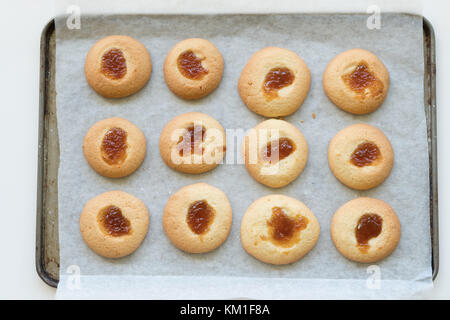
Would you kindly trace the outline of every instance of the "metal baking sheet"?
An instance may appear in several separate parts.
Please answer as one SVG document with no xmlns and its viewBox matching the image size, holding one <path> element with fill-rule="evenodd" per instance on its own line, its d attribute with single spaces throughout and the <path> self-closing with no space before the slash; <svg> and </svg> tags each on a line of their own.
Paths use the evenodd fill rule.
<svg viewBox="0 0 450 320">
<path fill-rule="evenodd" d="M 36 262 L 37 272 L 44 281 L 51 286 L 56 287 L 59 279 L 59 263 L 57 182 L 59 159 L 59 146 L 56 113 L 55 92 L 55 24 L 52 20 L 43 31 L 41 41 L 41 61 L 39 131 L 37 215 Z M 436 133 L 435 75 L 435 53 L 434 32 L 430 23 L 424 19 L 423 27 L 424 37 L 424 57 L 425 61 L 424 94 L 425 99 L 424 104 L 427 120 L 430 169 L 430 221 L 432 241 L 432 261 L 433 279 L 437 276 L 438 268 L 438 214 L 436 146 L 437 146 Z"/>
<path fill-rule="evenodd" d="M 59 279 L 59 251 L 58 228 L 58 200 L 57 181 L 59 161 L 59 144 L 56 115 L 55 67 L 55 52 L 56 48 L 55 39 L 55 26 L 54 19 L 47 24 L 42 33 L 41 40 L 40 90 L 40 98 L 38 146 L 37 210 L 36 233 L 36 270 L 44 282 L 53 287 L 57 286 Z"/>
</svg>

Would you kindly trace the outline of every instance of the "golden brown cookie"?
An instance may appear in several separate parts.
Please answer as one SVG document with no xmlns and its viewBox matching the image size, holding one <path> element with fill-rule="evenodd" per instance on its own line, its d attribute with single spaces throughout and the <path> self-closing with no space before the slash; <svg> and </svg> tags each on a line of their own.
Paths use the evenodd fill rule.
<svg viewBox="0 0 450 320">
<path fill-rule="evenodd" d="M 244 249 L 252 256 L 261 261 L 272 264 L 288 264 L 297 261 L 310 251 L 315 245 L 319 237 L 320 231 L 320 226 L 314 214 L 301 202 L 293 198 L 282 195 L 274 194 L 260 198 L 251 204 L 243 217 L 241 225 L 241 239 Z"/>
<path fill-rule="evenodd" d="M 345 128 L 338 132 L 335 137 L 331 140 L 328 150 L 328 161 L 331 170 L 338 180 L 349 187 L 358 190 L 366 190 L 378 186 L 389 176 L 393 166 L 394 160 L 394 152 L 389 140 L 382 131 L 375 127 L 367 124 L 356 124 Z"/>
<path fill-rule="evenodd" d="M 252 177 L 259 182 L 267 186 L 274 188 L 279 188 L 288 184 L 297 178 L 304 169 L 308 158 L 308 148 L 306 140 L 300 130 L 286 121 L 274 119 L 270 119 L 262 122 L 248 132 L 241 147 L 244 158 L 245 166 Z"/>
<path fill-rule="evenodd" d="M 203 113 L 195 112 L 190 112 L 178 116 L 171 120 L 163 129 L 160 136 L 159 145 L 161 157 L 166 164 L 173 169 L 181 172 L 197 174 L 211 170 L 222 162 L 226 149 L 226 138 L 224 130 L 220 123 L 213 118 Z"/>
<path fill-rule="evenodd" d="M 87 161 L 92 168 L 98 173 L 106 177 L 117 178 L 126 176 L 134 172 L 140 165 L 145 158 L 146 150 L 146 140 L 142 131 L 129 121 L 121 118 L 108 118 L 95 123 L 89 130 L 84 138 L 83 151 Z"/>
<path fill-rule="evenodd" d="M 396 248 L 401 236 L 401 226 L 398 217 L 392 208 L 385 202 L 377 199 L 364 197 L 351 200 L 338 209 L 332 219 L 331 226 L 331 234 L 333 242 L 340 253 L 347 258 L 357 262 L 370 263 L 378 261 L 390 255 Z"/>
<path fill-rule="evenodd" d="M 147 233 L 149 224 L 149 213 L 144 203 L 137 198 L 123 191 L 110 191 L 99 195 L 87 202 L 80 216 L 80 230 L 83 238 L 87 245 L 99 255 L 110 258 L 118 258 L 126 256 L 134 252 L 140 245 L 144 239 Z"/>
<path fill-rule="evenodd" d="M 331 101 L 340 108 L 345 111 L 355 114 L 364 114 L 369 113 L 377 109 L 384 101 L 387 95 L 389 87 L 389 72 L 383 63 L 372 53 L 363 49 L 351 49 L 336 56 L 328 65 L 324 73 L 323 80 L 323 84 L 325 92 Z"/>
<path fill-rule="evenodd" d="M 309 91 L 311 75 L 306 63 L 294 52 L 286 49 L 274 47 L 267 47 L 254 54 L 247 63 L 243 70 L 239 79 L 238 86 L 239 93 L 246 106 L 256 113 L 266 117 L 273 117 L 286 116 L 293 113 L 301 106 Z"/>
<path fill-rule="evenodd" d="M 185 99 L 199 99 L 209 94 L 216 89 L 222 78 L 224 63 L 221 53 L 210 41 L 198 38 L 186 39 L 176 44 L 170 51 L 165 59 L 164 68 L 164 72 L 165 80 L 170 90 L 179 97 Z"/>
<path fill-rule="evenodd" d="M 99 94 L 107 98 L 120 98 L 128 96 L 137 92 L 147 83 L 150 77 L 152 69 L 152 64 L 150 55 L 144 45 L 132 37 L 120 35 L 113 35 L 101 39 L 93 45 L 87 55 L 85 62 L 85 74 L 88 84 Z"/>
<path fill-rule="evenodd" d="M 226 195 L 220 190 L 212 186 L 205 183 L 198 183 L 183 187 L 169 198 L 164 210 L 163 219 L 163 225 L 166 235 L 177 248 L 190 253 L 202 253 L 214 250 L 220 246 L 226 239 L 230 231 L 232 220 L 232 211 L 230 203 Z"/>
</svg>

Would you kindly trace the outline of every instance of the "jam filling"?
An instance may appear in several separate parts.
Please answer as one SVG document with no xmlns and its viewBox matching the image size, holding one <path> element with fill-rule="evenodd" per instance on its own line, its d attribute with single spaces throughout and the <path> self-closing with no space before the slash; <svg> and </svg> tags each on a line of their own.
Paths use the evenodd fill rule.
<svg viewBox="0 0 450 320">
<path fill-rule="evenodd" d="M 114 127 L 107 131 L 102 141 L 101 148 L 103 160 L 107 163 L 111 165 L 116 165 L 121 164 L 125 160 L 127 155 L 126 151 L 128 146 L 127 145 L 127 134 L 122 128 Z"/>
<path fill-rule="evenodd" d="M 131 232 L 131 225 L 128 219 L 123 216 L 121 209 L 113 205 L 107 207 L 100 211 L 98 218 L 98 220 L 103 231 L 107 234 L 116 237 L 126 235 Z"/>
<path fill-rule="evenodd" d="M 374 144 L 370 142 L 367 142 L 359 144 L 352 154 L 350 158 L 351 162 L 356 166 L 361 167 L 370 165 L 375 161 L 380 158 L 381 154 L 379 148 Z"/>
<path fill-rule="evenodd" d="M 278 97 L 279 97 L 278 92 L 281 89 L 290 85 L 294 82 L 295 77 L 293 73 L 287 68 L 274 68 L 269 71 L 266 75 L 263 85 L 263 91 L 266 96 L 266 100 L 270 101 Z"/>
<path fill-rule="evenodd" d="M 103 54 L 102 59 L 101 70 L 103 74 L 110 78 L 115 80 L 123 78 L 126 74 L 127 70 L 126 60 L 121 50 L 113 48 Z"/>
<path fill-rule="evenodd" d="M 370 239 L 375 238 L 381 233 L 382 229 L 382 219 L 378 214 L 369 213 L 361 216 L 355 229 L 355 234 L 357 242 L 357 246 L 359 250 L 363 253 L 367 253 L 370 247 L 368 243 Z"/>
<path fill-rule="evenodd" d="M 178 142 L 177 147 L 180 156 L 188 155 L 196 153 L 197 154 L 203 154 L 204 148 L 200 147 L 205 138 L 206 129 L 202 126 L 198 126 L 191 125 L 193 126 L 188 127 L 185 132 L 183 136 L 180 136 Z"/>
<path fill-rule="evenodd" d="M 269 142 L 263 150 L 262 156 L 265 161 L 269 161 L 271 163 L 275 163 L 287 157 L 295 151 L 295 145 L 291 139 L 287 138 L 280 138 L 277 143 Z"/>
<path fill-rule="evenodd" d="M 278 207 L 272 207 L 272 213 L 271 218 L 267 222 L 269 229 L 270 240 L 276 245 L 286 247 L 290 247 L 299 241 L 300 237 L 300 231 L 306 228 L 309 220 L 305 217 L 298 215 L 293 218 L 289 217 L 282 208 Z"/>
<path fill-rule="evenodd" d="M 180 54 L 177 60 L 179 69 L 183 76 L 190 79 L 195 80 L 201 80 L 208 72 L 202 65 L 201 61 L 204 60 L 198 58 L 191 50 L 187 50 Z"/>
<path fill-rule="evenodd" d="M 206 200 L 201 200 L 195 202 L 191 204 L 188 210 L 187 218 L 187 222 L 190 229 L 195 233 L 200 235 L 206 233 L 209 229 L 209 227 L 213 220 L 215 214 L 214 209 L 210 206 Z"/>
<path fill-rule="evenodd" d="M 360 96 L 364 98 L 369 92 L 372 97 L 377 96 L 383 92 L 384 86 L 382 82 L 378 79 L 376 77 L 374 73 L 370 71 L 368 64 L 364 61 L 361 61 L 354 70 L 350 73 L 342 76 L 343 81 L 348 85 L 350 89 L 357 93 Z"/>
</svg>

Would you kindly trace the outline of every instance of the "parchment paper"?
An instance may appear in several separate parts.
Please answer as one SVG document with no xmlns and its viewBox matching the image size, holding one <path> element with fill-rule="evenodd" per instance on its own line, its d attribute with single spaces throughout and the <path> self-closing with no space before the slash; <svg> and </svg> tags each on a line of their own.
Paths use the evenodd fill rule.
<svg viewBox="0 0 450 320">
<path fill-rule="evenodd" d="M 366 27 L 367 15 L 340 15 L 227 15 L 191 16 L 83 16 L 81 30 L 67 30 L 64 18 L 57 21 L 57 50 L 56 69 L 57 111 L 61 157 L 59 176 L 60 283 L 57 293 L 59 298 L 154 298 L 167 299 L 190 298 L 260 298 L 267 299 L 318 298 L 406 298 L 415 297 L 432 287 L 429 203 L 429 170 L 426 125 L 424 109 L 422 17 L 403 14 L 383 14 L 381 30 L 370 30 Z M 242 164 L 225 164 L 208 173 L 197 175 L 182 174 L 169 169 L 159 157 L 158 140 L 163 126 L 176 115 L 193 111 L 205 112 L 215 118 L 227 129 L 249 129 L 265 119 L 250 111 L 241 100 L 237 91 L 237 81 L 243 67 L 252 54 L 267 46 L 280 46 L 297 52 L 309 66 L 312 76 L 311 88 L 306 100 L 298 111 L 285 119 L 299 128 L 305 136 L 310 152 L 307 166 L 299 178 L 285 188 L 275 190 L 261 185 L 251 178 Z M 259 262 L 245 252 L 241 245 L 239 232 L 242 215 L 255 199 L 272 193 L 281 193 L 301 200 L 315 213 L 321 225 L 321 235 L 316 247 L 298 262 L 287 266 L 273 266 Z M 197 255 L 183 253 L 171 245 L 162 228 L 162 211 L 169 196 L 183 186 L 198 182 L 206 182 L 223 190 L 229 198 L 233 209 L 233 224 L 228 240 L 214 252 Z M 139 249 L 129 257 L 116 260 L 102 258 L 90 250 L 83 241 L 79 229 L 78 218 L 86 201 L 103 192 L 117 189 L 129 192 L 144 201 L 151 213 L 149 233 Z M 335 248 L 328 233 L 332 215 L 345 202 L 360 196 L 379 198 L 389 203 L 399 216 L 402 226 L 402 238 L 393 254 L 373 267 L 348 261 Z M 356 192 L 340 184 L 327 167 L 327 150 L 329 141 L 339 130 L 351 124 L 363 122 L 377 126 L 390 138 L 395 152 L 395 164 L 390 176 L 380 187 L 364 192 Z M 390 71 L 391 83 L 388 97 L 381 108 L 369 115 L 355 116 L 340 110 L 327 99 L 322 86 L 322 74 L 330 60 L 338 53 L 356 47 L 368 49 L 380 57 Z M 138 93 L 128 98 L 116 100 L 102 98 L 87 85 L 83 70 L 86 54 L 96 40 L 111 34 L 122 34 L 135 37 L 149 49 L 153 63 L 153 72 L 149 83 Z M 141 167 L 128 178 L 108 179 L 97 174 L 89 167 L 82 153 L 83 138 L 90 126 L 99 120 L 115 116 L 123 117 L 135 123 L 147 137 L 147 156 Z M 225 60 L 224 76 L 220 86 L 211 95 L 198 101 L 184 101 L 172 94 L 164 82 L 162 67 L 167 53 L 177 42 L 190 37 L 207 38 L 217 46 Z M 227 151 L 239 149 L 240 142 L 228 141 Z"/>
</svg>

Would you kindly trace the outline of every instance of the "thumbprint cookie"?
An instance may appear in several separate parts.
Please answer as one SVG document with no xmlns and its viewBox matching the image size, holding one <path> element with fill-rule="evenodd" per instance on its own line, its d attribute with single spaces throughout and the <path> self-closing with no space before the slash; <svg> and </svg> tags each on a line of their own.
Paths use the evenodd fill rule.
<svg viewBox="0 0 450 320">
<path fill-rule="evenodd" d="M 382 105 L 388 93 L 390 79 L 388 70 L 380 59 L 372 53 L 366 50 L 360 49 L 353 49 L 344 52 L 338 55 L 330 62 L 325 71 L 323 77 L 323 85 L 326 94 L 333 103 L 343 110 L 353 114 L 364 114 L 372 112 Z"/>
<path fill-rule="evenodd" d="M 152 69 L 152 64 L 150 55 L 144 45 L 132 37 L 120 35 L 113 35 L 101 39 L 93 45 L 87 55 L 85 62 L 85 74 L 88 84 L 99 94 L 107 98 L 122 98 L 133 94 L 140 90 L 148 81 L 150 77 Z"/>
<path fill-rule="evenodd" d="M 375 127 L 367 124 L 355 124 L 341 130 L 336 135 L 331 141 L 328 150 L 328 157 L 329 167 L 338 180 L 348 187 L 358 190 L 366 190 L 378 186 L 389 176 L 393 166 L 394 160 L 394 152 L 389 140 L 382 131 Z"/>
<path fill-rule="evenodd" d="M 205 172 L 214 169 L 218 164 L 222 162 L 226 149 L 226 140 L 225 131 L 218 121 L 208 115 L 197 112 L 193 112 L 180 115 L 171 120 L 163 129 L 160 135 L 159 146 L 161 156 L 164 162 L 172 169 L 182 172 L 196 174 Z"/>
<path fill-rule="evenodd" d="M 210 41 L 198 38 L 186 39 L 176 44 L 170 51 L 165 59 L 164 68 L 164 74 L 165 80 L 170 90 L 179 97 L 185 99 L 199 99 L 209 94 L 216 89 L 222 78 L 224 63 L 221 53 Z"/>
<path fill-rule="evenodd" d="M 186 252 L 193 253 L 204 253 L 218 248 L 227 238 L 230 231 L 232 220 L 232 211 L 230 203 L 226 195 L 220 190 L 212 186 L 205 183 L 198 183 L 183 187 L 169 198 L 164 210 L 163 219 L 163 227 L 167 236 L 174 246 Z"/>
<path fill-rule="evenodd" d="M 297 261 L 309 252 L 315 245 L 318 240 L 320 232 L 320 226 L 314 214 L 301 202 L 293 198 L 277 194 L 266 196 L 261 198 L 252 203 L 244 215 L 241 224 L 241 239 L 244 249 L 255 258 L 266 263 L 279 265 L 292 263 Z"/>
<path fill-rule="evenodd" d="M 259 124 L 248 132 L 241 146 L 242 152 L 246 168 L 252 177 L 260 183 L 273 188 L 279 188 L 285 186 L 297 178 L 305 168 L 308 156 L 308 148 L 306 140 L 300 130 L 286 121 L 274 119 L 270 119 Z"/>
<path fill-rule="evenodd" d="M 147 233 L 149 224 L 149 213 L 144 203 L 137 198 L 125 192 L 119 191 L 110 191 L 99 195 L 87 202 L 81 214 L 79 222 L 82 236 L 87 245 L 95 252 L 100 255 L 109 258 L 118 258 L 126 256 L 134 252 L 140 245 L 144 239 Z"/>
<path fill-rule="evenodd" d="M 266 117 L 273 117 L 286 116 L 292 114 L 302 105 L 309 91 L 311 77 L 309 69 L 304 61 L 294 52 L 286 49 L 274 47 L 268 47 L 259 51 L 252 56 L 242 71 L 238 83 L 238 88 L 240 96 L 249 109 L 256 113 Z"/>
<path fill-rule="evenodd" d="M 363 197 L 349 201 L 337 210 L 332 219 L 331 226 L 331 233 L 332 239 L 338 251 L 346 258 L 353 261 L 365 263 L 372 263 L 383 259 L 392 253 L 396 248 L 401 236 L 401 227 L 399 219 L 393 209 L 385 202 L 377 199 Z"/>
<path fill-rule="evenodd" d="M 141 130 L 129 121 L 121 118 L 108 118 L 95 123 L 88 131 L 84 138 L 83 151 L 86 159 L 89 164 L 95 171 L 101 175 L 112 178 L 120 178 L 131 174 L 139 167 L 145 158 L 146 150 L 146 140 L 144 135 Z"/>
</svg>

